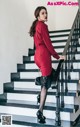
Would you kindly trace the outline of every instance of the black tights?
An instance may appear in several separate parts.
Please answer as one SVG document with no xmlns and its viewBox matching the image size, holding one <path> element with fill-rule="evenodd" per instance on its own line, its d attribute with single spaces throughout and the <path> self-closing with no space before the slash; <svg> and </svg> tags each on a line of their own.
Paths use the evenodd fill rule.
<svg viewBox="0 0 80 127">
<path fill-rule="evenodd" d="M 47 95 L 47 90 L 45 86 L 42 86 L 41 88 L 40 101 L 40 105 L 39 109 L 42 113 L 43 111 L 43 110 L 45 103 Z"/>
<path fill-rule="evenodd" d="M 47 95 L 47 92 L 48 90 L 51 86 L 51 82 L 54 81 L 55 81 L 55 72 L 56 72 L 52 67 L 52 71 L 50 75 L 48 76 L 46 76 L 38 77 L 36 81 L 38 82 L 36 83 L 40 85 L 41 83 L 41 87 L 40 100 L 40 104 L 39 109 L 43 114 L 43 110 L 45 103 Z"/>
<path fill-rule="evenodd" d="M 42 113 L 43 111 L 43 110 L 45 103 L 47 95 L 47 92 L 48 90 L 51 86 L 51 75 L 47 76 L 42 76 L 40 80 L 41 86 L 40 100 L 40 105 L 39 109 Z"/>
</svg>

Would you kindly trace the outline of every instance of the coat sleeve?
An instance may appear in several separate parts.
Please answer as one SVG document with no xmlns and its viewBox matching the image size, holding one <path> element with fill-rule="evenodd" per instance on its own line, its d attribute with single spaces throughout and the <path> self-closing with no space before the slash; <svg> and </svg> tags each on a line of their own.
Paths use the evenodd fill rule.
<svg viewBox="0 0 80 127">
<path fill-rule="evenodd" d="M 58 59 L 60 58 L 58 54 L 55 50 L 50 39 L 48 29 L 46 24 L 42 24 L 41 27 L 41 34 L 44 42 L 51 55 L 55 58 Z"/>
</svg>

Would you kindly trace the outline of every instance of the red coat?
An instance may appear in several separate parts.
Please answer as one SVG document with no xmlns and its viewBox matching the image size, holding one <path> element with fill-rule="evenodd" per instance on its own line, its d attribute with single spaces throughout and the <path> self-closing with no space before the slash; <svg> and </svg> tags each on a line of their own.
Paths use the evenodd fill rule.
<svg viewBox="0 0 80 127">
<path fill-rule="evenodd" d="M 40 69 L 40 70 L 42 74 L 42 76 L 47 76 L 51 74 L 52 68 L 51 55 L 57 59 L 59 59 L 59 56 L 56 51 L 55 52 L 53 45 L 52 47 L 52 43 L 50 39 L 48 30 L 47 26 L 44 22 L 40 21 L 38 21 L 36 25 L 35 31 L 36 30 L 34 37 L 34 41 L 36 49 L 35 52 L 34 58 L 35 62 Z"/>
</svg>

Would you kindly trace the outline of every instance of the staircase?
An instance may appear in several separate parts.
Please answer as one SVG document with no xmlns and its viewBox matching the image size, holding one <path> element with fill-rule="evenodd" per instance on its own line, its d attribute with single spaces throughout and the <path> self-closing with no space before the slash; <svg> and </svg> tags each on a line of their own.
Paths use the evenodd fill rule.
<svg viewBox="0 0 80 127">
<path fill-rule="evenodd" d="M 57 78 L 58 90 L 60 89 L 59 96 L 59 97 L 56 101 L 57 93 L 56 95 L 57 89 L 52 89 L 51 87 L 48 91 L 48 94 L 46 102 L 44 109 L 44 115 L 45 115 L 47 119 L 45 124 L 43 124 L 37 123 L 36 113 L 39 107 L 37 103 L 37 96 L 40 92 L 40 86 L 36 86 L 34 80 L 35 82 L 35 78 L 41 75 L 35 63 L 34 62 L 34 49 L 29 49 L 28 56 L 23 56 L 23 63 L 21 64 L 17 64 L 17 72 L 15 73 L 11 73 L 11 82 L 4 83 L 4 92 L 0 97 L 0 116 L 3 115 L 12 115 L 12 123 L 13 123 L 11 127 L 38 127 L 71 127 L 76 126 L 76 123 L 80 117 L 80 16 L 78 11 L 78 13 L 76 17 L 71 30 L 70 29 L 64 30 L 54 31 L 50 31 L 50 37 L 51 39 L 55 49 L 58 53 L 60 55 L 62 54 L 67 56 L 65 62 L 61 62 L 61 64 L 59 68 L 61 72 L 57 71 L 60 73 L 58 80 Z M 52 64 L 53 68 L 57 69 L 60 63 L 60 61 L 56 60 L 57 59 L 52 58 Z M 61 125 L 55 125 L 55 118 L 57 121 L 57 116 L 58 118 L 60 112 Z M 79 25 L 75 25 L 76 23 L 76 19 L 78 23 L 79 23 Z M 57 105 L 58 103 L 57 108 L 56 107 L 56 103 Z M 70 39 L 71 36 L 71 41 Z"/>
</svg>

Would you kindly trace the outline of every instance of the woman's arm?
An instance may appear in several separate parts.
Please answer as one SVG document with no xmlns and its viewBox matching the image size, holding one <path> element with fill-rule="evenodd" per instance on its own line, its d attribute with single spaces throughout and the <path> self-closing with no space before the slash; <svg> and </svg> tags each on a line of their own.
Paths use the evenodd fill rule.
<svg viewBox="0 0 80 127">
<path fill-rule="evenodd" d="M 42 23 L 41 28 L 41 34 L 44 42 L 51 55 L 57 59 L 61 58 L 60 57 L 56 51 L 55 50 L 50 39 L 48 29 L 46 24 Z"/>
</svg>

